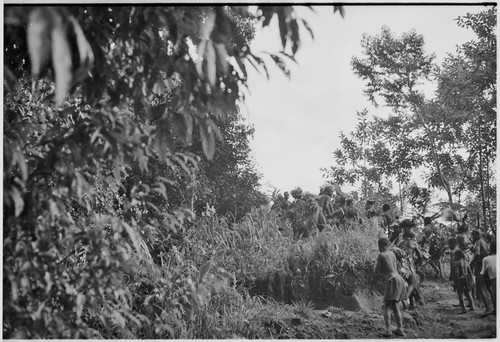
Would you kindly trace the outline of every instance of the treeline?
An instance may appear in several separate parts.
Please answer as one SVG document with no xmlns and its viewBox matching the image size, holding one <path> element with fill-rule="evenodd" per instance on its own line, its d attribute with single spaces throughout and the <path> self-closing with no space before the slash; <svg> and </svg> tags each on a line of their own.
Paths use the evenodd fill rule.
<svg viewBox="0 0 500 342">
<path fill-rule="evenodd" d="M 496 232 L 496 197 L 497 189 L 494 168 L 496 160 L 496 131 L 497 127 L 496 94 L 496 6 L 479 13 L 465 15 L 457 19 L 458 26 L 471 30 L 477 35 L 476 39 L 458 46 L 456 52 L 450 52 L 441 65 L 436 64 L 434 54 L 424 52 L 424 36 L 412 31 L 397 36 L 386 27 L 377 35 L 364 35 L 361 43 L 363 50 L 362 56 L 353 56 L 351 63 L 354 73 L 365 82 L 364 92 L 374 105 L 384 104 L 388 109 L 384 117 L 374 117 L 365 109 L 357 113 L 357 124 L 354 130 L 340 135 L 341 147 L 334 151 L 335 164 L 324 171 L 326 179 L 339 184 L 359 184 L 359 197 L 366 199 L 395 186 L 399 193 L 399 202 L 403 211 L 403 205 L 419 197 L 418 193 L 423 191 L 409 181 L 416 171 L 423 175 L 428 186 L 425 191 L 437 189 L 446 193 L 446 205 L 454 210 L 462 209 L 471 213 L 485 232 L 489 230 Z M 426 82 L 437 84 L 437 88 L 431 99 L 425 98 L 422 86 Z"/>
</svg>

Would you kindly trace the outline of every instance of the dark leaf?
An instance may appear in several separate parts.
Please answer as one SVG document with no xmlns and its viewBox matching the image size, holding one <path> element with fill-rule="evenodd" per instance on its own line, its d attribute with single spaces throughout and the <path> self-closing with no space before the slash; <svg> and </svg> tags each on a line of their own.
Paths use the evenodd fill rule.
<svg viewBox="0 0 500 342">
<path fill-rule="evenodd" d="M 155 134 L 154 146 L 160 158 L 160 160 L 165 161 L 170 153 L 174 153 L 175 149 L 175 143 L 171 135 L 170 130 L 169 122 L 165 119 L 161 119 L 158 123 Z"/>
<path fill-rule="evenodd" d="M 208 119 L 203 121 L 199 122 L 198 126 L 199 128 L 201 139 L 203 151 L 205 155 L 208 160 L 212 160 L 215 150 L 215 139 L 213 130 Z"/>
</svg>

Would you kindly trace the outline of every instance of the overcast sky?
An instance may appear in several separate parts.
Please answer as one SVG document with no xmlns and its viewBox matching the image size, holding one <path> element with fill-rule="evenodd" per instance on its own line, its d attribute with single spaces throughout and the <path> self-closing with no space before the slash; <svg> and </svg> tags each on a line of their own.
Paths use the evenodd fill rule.
<svg viewBox="0 0 500 342">
<path fill-rule="evenodd" d="M 344 6 L 346 16 L 342 19 L 338 12 L 334 14 L 332 6 L 314 6 L 316 13 L 304 8 L 300 8 L 302 16 L 307 19 L 314 32 L 314 42 L 303 29 L 303 43 L 296 56 L 299 66 L 292 65 L 292 75 L 290 81 L 273 67 L 270 80 L 248 68 L 251 95 L 247 97 L 248 121 L 256 130 L 251 145 L 259 169 L 264 175 L 263 182 L 276 187 L 283 192 L 299 186 L 304 190 L 317 193 L 321 185 L 325 183 L 319 168 L 333 166 L 333 151 L 339 147 L 339 133 L 352 131 L 356 123 L 355 114 L 365 108 L 372 114 L 380 114 L 388 109 L 374 109 L 362 93 L 364 86 L 363 82 L 354 75 L 350 65 L 351 56 L 361 56 L 361 38 L 364 33 L 372 35 L 379 34 L 383 25 L 387 25 L 396 36 L 413 29 L 424 36 L 426 53 L 436 53 L 436 62 L 441 63 L 448 53 L 455 53 L 457 45 L 476 39 L 472 31 L 459 27 L 454 20 L 459 16 L 482 11 L 486 8 L 480 5 L 402 6 L 378 6 Z M 281 46 L 276 19 L 272 20 L 271 27 L 258 31 L 251 51 L 278 51 Z"/>
</svg>

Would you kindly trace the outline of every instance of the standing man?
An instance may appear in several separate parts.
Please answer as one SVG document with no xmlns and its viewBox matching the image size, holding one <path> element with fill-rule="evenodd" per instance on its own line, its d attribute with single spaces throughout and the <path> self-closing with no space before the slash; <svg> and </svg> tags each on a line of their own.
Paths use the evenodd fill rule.
<svg viewBox="0 0 500 342">
<path fill-rule="evenodd" d="M 324 229 L 329 219 L 331 218 L 334 211 L 332 203 L 332 198 L 334 190 L 333 186 L 328 185 L 323 188 L 320 196 L 317 201 L 320 207 L 320 211 L 318 221 L 318 228 L 320 232 Z"/>
<path fill-rule="evenodd" d="M 481 232 L 477 229 L 473 230 L 471 235 L 473 244 L 472 248 L 473 256 L 471 267 L 476 283 L 476 292 L 479 296 L 485 307 L 485 311 L 487 314 L 490 310 L 487 298 L 488 296 L 486 286 L 484 279 L 481 275 L 482 264 L 483 260 L 488 254 L 488 248 L 486 243 L 482 237 Z"/>
<path fill-rule="evenodd" d="M 386 229 L 387 234 L 391 243 L 397 244 L 399 242 L 400 238 L 401 231 L 398 227 L 394 226 L 396 218 L 393 212 L 392 212 L 390 204 L 386 203 L 382 205 L 382 212 L 380 216 L 381 218 L 381 226 Z"/>
<path fill-rule="evenodd" d="M 390 249 L 390 241 L 386 238 L 380 238 L 378 241 L 379 252 L 374 270 L 375 275 L 382 274 L 385 279 L 385 289 L 383 309 L 383 314 L 386 330 L 385 336 L 391 336 L 392 334 L 390 329 L 391 313 L 393 313 L 396 321 L 397 328 L 394 332 L 395 335 L 401 336 L 405 336 L 402 325 L 401 301 L 406 299 L 406 293 L 405 282 L 397 270 L 397 263 L 395 254 Z"/>
<path fill-rule="evenodd" d="M 493 308 L 491 313 L 496 315 L 496 240 L 493 240 L 490 244 L 490 255 L 484 258 L 482 264 L 481 274 L 484 278 L 488 292 L 489 292 L 493 303 Z"/>
<path fill-rule="evenodd" d="M 415 264 L 416 260 L 422 259 L 423 257 L 419 249 L 418 243 L 415 239 L 415 233 L 410 229 L 403 234 L 404 240 L 399 243 L 397 247 L 403 250 L 407 254 L 406 271 L 405 278 L 408 284 L 408 297 L 410 301 L 409 309 L 413 309 L 416 308 L 416 302 L 423 306 L 423 301 L 418 288 L 419 278 L 416 272 L 416 268 Z"/>
</svg>

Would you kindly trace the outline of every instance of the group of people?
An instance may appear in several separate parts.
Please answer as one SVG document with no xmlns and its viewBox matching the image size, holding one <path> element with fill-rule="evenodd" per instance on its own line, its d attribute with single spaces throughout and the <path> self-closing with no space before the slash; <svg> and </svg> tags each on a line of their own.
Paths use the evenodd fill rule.
<svg viewBox="0 0 500 342">
<path fill-rule="evenodd" d="M 467 305 L 471 311 L 475 310 L 474 298 L 480 299 L 487 314 L 496 314 L 496 241 L 491 238 L 488 244 L 479 229 L 473 230 L 469 236 L 466 215 L 456 229 L 442 225 L 436 226 L 433 222 L 434 217 L 424 217 L 423 228 L 418 230 L 414 219 L 405 219 L 401 221 L 389 203 L 382 204 L 380 211 L 375 208 L 375 200 L 366 200 L 364 207 L 364 216 L 354 205 L 354 200 L 343 193 L 338 185 L 327 185 L 320 189 L 319 195 L 303 194 L 301 189 L 297 188 L 278 197 L 271 209 L 278 211 L 281 216 L 291 221 L 295 238 L 309 237 L 316 228 L 319 232 L 328 227 L 347 227 L 353 222 L 371 226 L 378 231 L 378 246 L 380 253 L 377 258 L 375 266 L 375 274 L 382 274 L 385 279 L 385 288 L 383 312 L 387 335 L 405 336 L 402 325 L 402 308 L 411 310 L 425 304 L 419 286 L 425 275 L 421 271 L 425 265 L 430 265 L 435 272 L 435 277 L 444 280 L 443 259 L 448 254 L 450 263 L 448 279 L 459 300 L 460 313 L 467 313 L 464 297 L 468 300 Z M 390 331 L 391 311 L 396 319 L 396 330 Z M 291 192 L 294 201 L 288 200 Z"/>
<path fill-rule="evenodd" d="M 388 236 L 381 236 L 378 241 L 379 254 L 376 261 L 375 274 L 382 274 L 385 279 L 385 287 L 383 313 L 387 336 L 392 334 L 404 336 L 402 321 L 401 306 L 410 309 L 416 308 L 416 304 L 423 305 L 423 299 L 418 287 L 421 278 L 418 271 L 419 267 L 428 263 L 433 267 L 438 278 L 443 278 L 443 271 L 441 259 L 444 255 L 449 254 L 450 266 L 448 279 L 458 296 L 460 313 L 467 313 L 464 297 L 468 300 L 467 305 L 471 311 L 475 311 L 474 298 L 480 299 L 485 309 L 485 314 L 496 314 L 496 240 L 492 238 L 488 245 L 480 229 L 476 229 L 472 231 L 469 238 L 468 227 L 464 220 L 451 234 L 446 243 L 443 232 L 434 226 L 430 217 L 425 217 L 421 240 L 417 242 L 415 230 L 416 224 L 411 220 L 404 220 L 388 231 Z M 390 324 L 391 310 L 394 314 L 397 328 L 393 331 L 390 330 Z"/>
<path fill-rule="evenodd" d="M 278 211 L 281 216 L 290 220 L 294 231 L 295 238 L 305 238 L 311 235 L 316 229 L 320 232 L 329 227 L 345 227 L 354 222 L 362 223 L 362 216 L 354 205 L 354 199 L 349 197 L 344 194 L 338 185 L 332 185 L 328 184 L 321 188 L 318 195 L 314 195 L 309 193 L 305 193 L 299 188 L 278 195 L 270 210 Z M 293 199 L 290 202 L 290 193 Z"/>
</svg>

